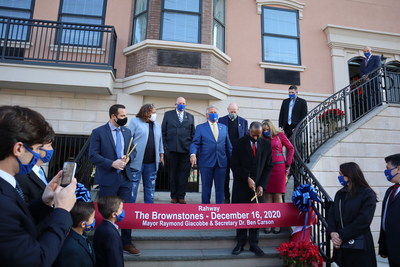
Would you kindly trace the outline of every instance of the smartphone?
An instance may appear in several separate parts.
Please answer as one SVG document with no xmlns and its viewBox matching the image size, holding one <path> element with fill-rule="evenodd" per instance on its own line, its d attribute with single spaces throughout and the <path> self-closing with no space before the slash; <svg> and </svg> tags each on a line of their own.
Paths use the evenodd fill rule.
<svg viewBox="0 0 400 267">
<path fill-rule="evenodd" d="M 61 177 L 61 181 L 60 185 L 64 187 L 68 186 L 71 182 L 73 177 L 74 179 L 75 175 L 76 169 L 77 164 L 74 162 L 64 162 L 62 175 Z"/>
</svg>

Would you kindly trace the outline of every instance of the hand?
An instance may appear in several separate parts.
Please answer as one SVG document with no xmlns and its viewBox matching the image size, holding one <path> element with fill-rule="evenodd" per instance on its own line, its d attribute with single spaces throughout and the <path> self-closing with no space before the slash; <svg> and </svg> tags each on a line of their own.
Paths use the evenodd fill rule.
<svg viewBox="0 0 400 267">
<path fill-rule="evenodd" d="M 195 156 L 194 154 L 190 156 L 191 167 L 194 167 L 192 166 L 196 165 L 197 161 L 196 154 Z"/>
<path fill-rule="evenodd" d="M 54 193 L 54 206 L 55 208 L 59 208 L 67 210 L 69 212 L 73 207 L 76 201 L 76 197 L 75 193 L 77 181 L 74 177 L 71 183 L 66 187 L 65 188 L 60 186 L 59 185 Z"/>
<path fill-rule="evenodd" d="M 119 159 L 117 160 L 116 160 L 112 163 L 112 167 L 116 169 L 123 170 L 125 168 L 126 164 L 124 160 L 125 159 Z"/>
<path fill-rule="evenodd" d="M 53 177 L 53 179 L 49 182 L 44 191 L 42 195 L 42 202 L 49 206 L 53 206 L 54 192 L 55 194 L 56 189 L 60 186 L 62 171 L 60 170 L 57 174 L 57 175 Z"/>
<path fill-rule="evenodd" d="M 164 164 L 165 163 L 163 154 L 161 154 L 160 157 L 160 162 L 163 166 Z"/>
<path fill-rule="evenodd" d="M 258 186 L 257 189 L 257 195 L 258 197 L 262 197 L 263 195 L 263 188 L 260 186 Z"/>
<path fill-rule="evenodd" d="M 256 188 L 254 180 L 252 178 L 248 177 L 248 185 L 251 190 L 254 191 L 256 190 Z"/>
<path fill-rule="evenodd" d="M 387 258 L 387 255 L 379 255 L 383 258 Z"/>
<path fill-rule="evenodd" d="M 286 176 L 289 176 L 290 172 L 290 167 L 289 165 L 286 169 Z"/>
<path fill-rule="evenodd" d="M 338 233 L 336 232 L 332 232 L 331 234 L 331 238 L 335 248 L 340 248 L 341 244 L 342 246 L 342 241 Z"/>
<path fill-rule="evenodd" d="M 121 157 L 123 158 L 122 159 L 125 163 L 126 164 L 130 161 L 130 157 L 126 157 L 126 155 L 125 155 Z"/>
</svg>

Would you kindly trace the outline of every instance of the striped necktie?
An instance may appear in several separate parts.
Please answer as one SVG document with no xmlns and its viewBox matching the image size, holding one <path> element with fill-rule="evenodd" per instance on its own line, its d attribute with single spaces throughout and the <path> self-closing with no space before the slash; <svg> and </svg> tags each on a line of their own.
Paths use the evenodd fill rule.
<svg viewBox="0 0 400 267">
<path fill-rule="evenodd" d="M 16 186 L 15 188 L 18 194 L 22 199 L 24 202 L 27 202 L 27 199 L 20 186 L 18 182 L 16 180 Z"/>
</svg>

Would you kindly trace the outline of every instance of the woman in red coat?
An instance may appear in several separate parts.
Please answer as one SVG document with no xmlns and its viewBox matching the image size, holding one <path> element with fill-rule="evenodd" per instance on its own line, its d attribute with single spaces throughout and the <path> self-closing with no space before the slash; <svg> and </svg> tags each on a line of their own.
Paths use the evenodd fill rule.
<svg viewBox="0 0 400 267">
<path fill-rule="evenodd" d="M 265 191 L 265 197 L 266 203 L 283 203 L 283 195 L 286 191 L 286 177 L 293 159 L 294 151 L 294 147 L 286 136 L 283 131 L 279 131 L 276 127 L 271 120 L 267 119 L 262 122 L 263 130 L 263 136 L 271 141 L 272 152 L 272 156 L 273 168 L 270 174 L 270 178 Z M 280 232 L 280 228 L 274 228 L 272 232 L 276 234 Z M 266 228 L 264 233 L 269 233 L 272 231 L 271 228 Z M 286 158 L 283 149 L 284 146 L 286 149 Z"/>
</svg>

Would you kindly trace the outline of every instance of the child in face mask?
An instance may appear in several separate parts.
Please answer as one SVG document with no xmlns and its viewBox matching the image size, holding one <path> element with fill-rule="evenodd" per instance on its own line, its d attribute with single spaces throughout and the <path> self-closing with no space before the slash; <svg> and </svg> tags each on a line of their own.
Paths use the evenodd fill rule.
<svg viewBox="0 0 400 267">
<path fill-rule="evenodd" d="M 87 237 L 86 233 L 94 228 L 95 224 L 95 210 L 93 202 L 83 202 L 77 201 L 70 212 L 73 221 L 73 225 L 65 241 L 58 257 L 53 266 L 61 267 L 82 266 L 89 266 L 87 267 L 95 266 L 95 259 L 94 250 Z"/>
<path fill-rule="evenodd" d="M 101 197 L 98 202 L 98 209 L 104 219 L 100 225 L 98 226 L 94 235 L 93 244 L 96 255 L 96 259 L 97 265 L 95 266 L 102 267 L 111 266 L 120 267 L 124 266 L 123 251 L 122 243 L 120 235 L 118 231 L 118 227 L 115 223 L 123 220 L 124 216 L 123 203 L 122 199 L 117 196 L 109 196 L 105 197 Z"/>
</svg>

